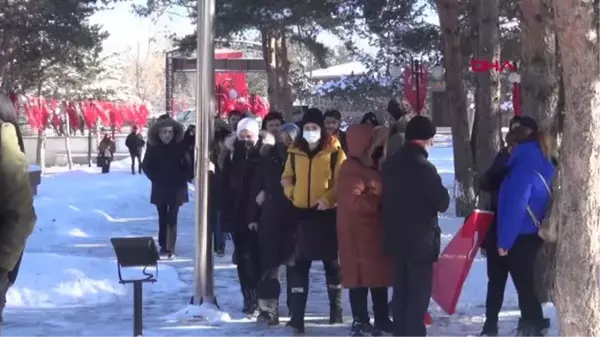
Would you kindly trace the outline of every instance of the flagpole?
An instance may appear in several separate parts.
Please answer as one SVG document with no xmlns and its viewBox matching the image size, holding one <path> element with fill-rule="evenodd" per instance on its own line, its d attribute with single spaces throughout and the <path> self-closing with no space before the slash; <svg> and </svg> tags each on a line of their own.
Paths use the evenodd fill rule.
<svg viewBox="0 0 600 337">
<path fill-rule="evenodd" d="M 195 201 L 195 241 L 196 256 L 195 265 L 195 276 L 193 304 L 211 303 L 216 304 L 216 298 L 214 292 L 214 275 L 212 245 L 212 232 L 211 227 L 208 223 L 208 186 L 210 161 L 209 156 L 209 144 L 211 137 L 213 109 L 213 79 L 214 39 L 213 34 L 214 27 L 213 22 L 215 6 L 215 0 L 198 0 L 197 35 L 197 70 L 196 121 L 198 125 L 196 135 L 196 149 L 197 157 L 195 189 L 196 196 Z"/>
</svg>

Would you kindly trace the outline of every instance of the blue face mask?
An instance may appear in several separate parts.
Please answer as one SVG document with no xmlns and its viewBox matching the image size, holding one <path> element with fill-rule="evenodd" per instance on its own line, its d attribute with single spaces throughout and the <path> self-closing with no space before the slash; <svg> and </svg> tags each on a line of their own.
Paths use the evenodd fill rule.
<svg viewBox="0 0 600 337">
<path fill-rule="evenodd" d="M 303 137 L 309 144 L 313 144 L 318 142 L 319 141 L 321 137 L 321 133 L 320 130 L 312 130 L 310 131 L 304 131 L 303 133 Z"/>
</svg>

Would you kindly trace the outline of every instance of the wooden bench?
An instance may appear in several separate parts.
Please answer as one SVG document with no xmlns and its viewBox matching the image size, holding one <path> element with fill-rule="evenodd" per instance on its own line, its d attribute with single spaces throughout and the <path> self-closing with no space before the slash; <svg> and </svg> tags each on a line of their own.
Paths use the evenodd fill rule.
<svg viewBox="0 0 600 337">
<path fill-rule="evenodd" d="M 38 187 L 41 183 L 41 170 L 39 166 L 35 165 L 30 165 L 29 168 L 29 177 L 30 183 L 32 190 L 34 196 L 37 195 Z"/>
</svg>

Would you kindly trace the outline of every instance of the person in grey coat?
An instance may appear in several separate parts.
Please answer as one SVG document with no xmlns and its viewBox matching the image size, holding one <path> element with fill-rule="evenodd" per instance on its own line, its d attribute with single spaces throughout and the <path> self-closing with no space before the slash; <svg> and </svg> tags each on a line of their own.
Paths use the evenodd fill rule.
<svg viewBox="0 0 600 337">
<path fill-rule="evenodd" d="M 160 247 L 160 254 L 169 258 L 174 257 L 177 232 L 177 219 L 179 207 L 189 201 L 187 183 L 193 176 L 193 164 L 183 140 L 184 136 L 184 126 L 171 118 L 165 118 L 156 122 L 148 131 L 148 145 L 142 164 L 142 169 L 151 182 L 151 203 L 157 207 L 159 222 L 159 232 L 158 239 Z"/>
</svg>

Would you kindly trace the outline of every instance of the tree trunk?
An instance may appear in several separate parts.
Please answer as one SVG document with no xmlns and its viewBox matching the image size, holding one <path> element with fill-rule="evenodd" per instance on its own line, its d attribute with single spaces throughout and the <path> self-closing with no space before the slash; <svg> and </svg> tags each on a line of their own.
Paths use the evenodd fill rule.
<svg viewBox="0 0 600 337">
<path fill-rule="evenodd" d="M 66 109 L 64 109 L 65 117 L 65 147 L 67 155 L 68 166 L 69 170 L 73 170 L 73 161 L 71 148 L 70 143 L 70 137 L 71 133 L 70 124 L 70 117 Z"/>
<path fill-rule="evenodd" d="M 473 135 L 476 140 L 475 157 L 475 166 L 480 177 L 491 165 L 497 153 L 500 149 L 502 140 L 501 127 L 501 114 L 499 105 L 500 99 L 500 85 L 499 72 L 493 70 L 486 72 L 481 72 L 476 74 L 477 79 L 476 114 L 477 132 Z M 479 29 L 478 58 L 490 62 L 500 61 L 499 13 L 499 0 L 486 0 L 479 2 Z"/>
<path fill-rule="evenodd" d="M 536 119 L 542 128 L 550 128 L 554 122 L 557 110 L 559 88 L 555 34 L 552 23 L 551 0 L 521 0 L 520 8 L 522 15 L 520 22 L 521 33 L 522 63 L 520 67 L 523 109 L 526 114 Z"/>
<path fill-rule="evenodd" d="M 523 111 L 528 115 L 534 118 L 542 129 L 555 129 L 558 115 L 559 88 L 558 57 L 556 46 L 556 38 L 553 23 L 550 0 L 521 0 L 520 6 L 521 14 L 520 26 L 521 32 L 522 63 L 519 70 L 521 75 L 521 84 L 523 99 Z M 536 291 L 541 302 L 551 302 L 555 275 L 556 244 L 545 243 L 538 257 L 536 265 Z"/>
<path fill-rule="evenodd" d="M 272 110 L 277 110 L 283 112 L 286 119 L 290 119 L 293 105 L 291 86 L 289 82 L 289 78 L 290 64 L 288 56 L 287 42 L 284 30 L 272 30 L 262 29 L 261 33 L 263 53 L 263 58 L 265 62 L 268 82 L 268 92 L 269 102 Z"/>
<path fill-rule="evenodd" d="M 455 183 L 456 209 L 457 215 L 463 216 L 470 212 L 475 206 L 474 175 L 474 166 L 470 141 L 471 137 L 469 121 L 466 104 L 466 98 L 463 80 L 462 65 L 462 58 L 460 46 L 458 18 L 458 0 L 436 0 L 440 26 L 443 33 L 444 45 L 444 59 L 446 90 L 449 114 L 451 115 L 452 134 L 454 155 Z"/>
<path fill-rule="evenodd" d="M 553 214 L 558 214 L 553 220 L 558 222 L 557 263 L 557 272 L 555 302 L 559 320 L 559 333 L 563 336 L 600 336 L 600 290 L 599 286 L 600 258 L 600 193 L 600 174 L 597 169 L 600 156 L 600 73 L 597 16 L 593 1 L 585 0 L 559 0 L 554 2 L 556 30 L 559 46 L 564 84 L 566 111 L 561 148 L 560 161 L 559 189 L 556 193 Z"/>
<path fill-rule="evenodd" d="M 39 129 L 38 132 L 36 151 L 36 162 L 40 167 L 40 168 L 42 175 L 45 171 L 46 164 L 45 157 L 45 148 L 46 142 L 45 129 Z"/>
</svg>

